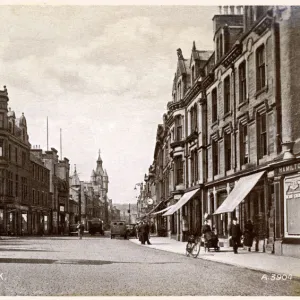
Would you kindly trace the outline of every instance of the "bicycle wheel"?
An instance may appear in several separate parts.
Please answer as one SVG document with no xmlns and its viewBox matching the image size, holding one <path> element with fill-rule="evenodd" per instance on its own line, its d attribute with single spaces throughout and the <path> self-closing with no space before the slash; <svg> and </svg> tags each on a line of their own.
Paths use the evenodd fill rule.
<svg viewBox="0 0 300 300">
<path fill-rule="evenodd" d="M 196 243 L 195 243 L 192 249 L 191 254 L 194 258 L 197 258 L 198 254 L 199 256 L 200 248 L 200 243 L 198 242 Z"/>
</svg>

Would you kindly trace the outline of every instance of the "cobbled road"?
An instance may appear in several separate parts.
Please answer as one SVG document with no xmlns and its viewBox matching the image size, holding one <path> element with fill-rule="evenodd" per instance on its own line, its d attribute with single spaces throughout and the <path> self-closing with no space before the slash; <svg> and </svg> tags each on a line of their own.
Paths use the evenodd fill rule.
<svg viewBox="0 0 300 300">
<path fill-rule="evenodd" d="M 84 237 L 82 241 L 75 237 L 32 237 L 0 240 L 0 296 L 62 296 L 66 295 L 71 296 L 172 296 L 216 295 L 229 296 L 291 296 L 300 295 L 300 281 L 295 280 L 279 281 L 262 280 L 263 273 L 218 263 L 197 259 L 189 258 L 182 255 L 147 248 L 122 239 L 111 239 L 98 236 L 96 237 Z"/>
</svg>

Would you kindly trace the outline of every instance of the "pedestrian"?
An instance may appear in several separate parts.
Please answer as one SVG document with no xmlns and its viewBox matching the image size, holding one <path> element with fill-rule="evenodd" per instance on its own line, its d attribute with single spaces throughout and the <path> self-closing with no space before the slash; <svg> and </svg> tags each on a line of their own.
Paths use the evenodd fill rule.
<svg viewBox="0 0 300 300">
<path fill-rule="evenodd" d="M 144 239 L 145 243 L 146 241 L 148 245 L 152 245 L 151 244 L 149 240 L 150 236 L 150 227 L 149 222 L 146 222 L 145 225 L 144 237 L 145 235 Z"/>
<path fill-rule="evenodd" d="M 83 223 L 78 221 L 78 223 L 77 227 L 79 239 L 82 239 L 84 231 L 84 227 Z"/>
<path fill-rule="evenodd" d="M 232 239 L 232 243 L 234 252 L 236 254 L 238 254 L 238 247 L 240 243 L 241 233 L 240 225 L 238 224 L 237 223 L 237 219 L 238 218 L 234 217 L 232 219 L 232 224 L 229 230 L 230 237 L 228 238 Z"/>
<path fill-rule="evenodd" d="M 187 241 L 188 230 L 189 230 L 187 217 L 185 216 L 183 216 L 182 219 L 182 228 L 183 240 L 184 242 Z"/>
<path fill-rule="evenodd" d="M 249 219 L 248 219 L 244 227 L 244 243 L 243 241 L 244 246 L 248 247 L 248 251 L 251 252 L 251 249 L 253 242 L 254 235 L 253 230 L 254 227 L 252 221 Z"/>
</svg>

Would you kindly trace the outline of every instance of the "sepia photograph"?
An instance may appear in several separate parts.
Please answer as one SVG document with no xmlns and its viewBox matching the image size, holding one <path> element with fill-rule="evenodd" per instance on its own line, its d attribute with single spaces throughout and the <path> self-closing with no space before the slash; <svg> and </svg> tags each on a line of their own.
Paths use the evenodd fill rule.
<svg viewBox="0 0 300 300">
<path fill-rule="evenodd" d="M 300 296 L 300 6 L 227 4 L 217 3 L 117 3 L 34 1 L 15 4 L 4 1 L 0 6 L 0 299 L 8 296 L 39 297 L 112 296 L 116 297 L 245 296 Z"/>
</svg>

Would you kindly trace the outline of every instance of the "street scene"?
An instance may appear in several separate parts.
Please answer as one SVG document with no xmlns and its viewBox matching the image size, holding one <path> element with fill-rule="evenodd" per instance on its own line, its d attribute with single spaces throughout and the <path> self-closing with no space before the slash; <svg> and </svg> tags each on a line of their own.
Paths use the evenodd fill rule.
<svg viewBox="0 0 300 300">
<path fill-rule="evenodd" d="M 232 5 L 212 6 L 190 5 L 91 5 L 87 2 L 82 5 L 0 5 L 0 155 L 0 296 L 300 296 L 300 109 L 298 96 L 300 92 L 300 6 L 256 5 Z"/>
<path fill-rule="evenodd" d="M 1 266 L 0 291 L 2 296 L 43 296 L 47 295 L 56 296 L 130 296 L 134 295 L 143 296 L 225 295 L 262 296 L 299 295 L 300 289 L 300 281 L 291 280 L 281 281 L 262 280 L 264 273 L 199 259 L 188 258 L 182 255 L 151 249 L 119 238 L 113 239 L 106 237 L 85 237 L 81 240 L 75 237 L 19 238 L 21 239 L 0 240 L 0 262 Z"/>
</svg>

